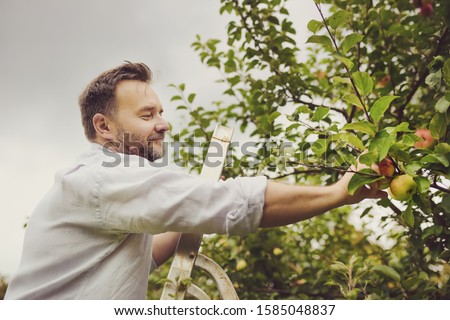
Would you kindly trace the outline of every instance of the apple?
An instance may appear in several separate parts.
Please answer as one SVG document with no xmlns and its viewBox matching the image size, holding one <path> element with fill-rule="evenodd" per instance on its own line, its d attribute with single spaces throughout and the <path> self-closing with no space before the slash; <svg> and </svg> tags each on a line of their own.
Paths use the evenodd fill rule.
<svg viewBox="0 0 450 320">
<path fill-rule="evenodd" d="M 240 271 L 246 268 L 247 267 L 247 263 L 244 259 L 240 259 L 240 261 L 239 259 L 236 265 L 236 270 L 239 271 Z"/>
<path fill-rule="evenodd" d="M 393 162 L 391 159 L 385 158 L 378 164 L 380 172 L 380 174 L 384 175 L 386 177 L 391 177 L 394 175 L 395 171 L 395 167 Z"/>
<path fill-rule="evenodd" d="M 278 256 L 282 254 L 283 252 L 284 251 L 280 248 L 277 247 L 273 249 L 273 254 L 276 256 Z"/>
<path fill-rule="evenodd" d="M 391 81 L 391 79 L 390 75 L 384 75 L 377 84 L 378 89 L 379 88 L 383 88 L 387 86 L 386 85 Z"/>
<path fill-rule="evenodd" d="M 433 7 L 431 3 L 424 3 L 420 9 L 420 13 L 423 17 L 427 17 L 431 15 L 433 12 Z"/>
<path fill-rule="evenodd" d="M 381 189 L 386 189 L 390 186 L 391 178 L 385 177 L 386 178 L 376 181 L 378 184 L 378 188 Z M 371 169 L 378 173 L 378 174 L 382 175 L 380 171 L 379 165 L 375 163 L 374 162 L 371 166 Z"/>
<path fill-rule="evenodd" d="M 432 136 L 430 130 L 425 128 L 418 128 L 415 133 L 418 137 L 424 139 L 421 141 L 417 141 L 414 145 L 415 148 L 431 149 L 436 143 L 436 141 Z"/>
<path fill-rule="evenodd" d="M 406 174 L 395 176 L 391 182 L 390 187 L 388 191 L 391 197 L 396 200 L 403 201 L 409 200 L 416 191 L 417 189 L 417 185 L 411 176 Z"/>
<path fill-rule="evenodd" d="M 324 71 L 320 70 L 316 72 L 316 75 L 317 79 L 321 80 L 322 79 L 326 78 L 327 77 L 327 73 Z"/>
</svg>

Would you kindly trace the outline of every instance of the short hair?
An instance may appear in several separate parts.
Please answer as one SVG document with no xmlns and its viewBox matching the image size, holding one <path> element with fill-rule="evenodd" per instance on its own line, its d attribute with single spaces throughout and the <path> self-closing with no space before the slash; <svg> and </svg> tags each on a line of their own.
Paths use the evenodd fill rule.
<svg viewBox="0 0 450 320">
<path fill-rule="evenodd" d="M 96 132 L 92 120 L 95 114 L 99 113 L 114 117 L 117 109 L 115 92 L 117 86 L 121 81 L 128 80 L 135 80 L 150 83 L 152 79 L 152 73 L 149 67 L 143 63 L 133 63 L 127 61 L 119 66 L 104 72 L 91 81 L 79 97 L 79 103 L 82 119 L 82 123 L 87 139 L 92 141 L 96 136 Z"/>
</svg>

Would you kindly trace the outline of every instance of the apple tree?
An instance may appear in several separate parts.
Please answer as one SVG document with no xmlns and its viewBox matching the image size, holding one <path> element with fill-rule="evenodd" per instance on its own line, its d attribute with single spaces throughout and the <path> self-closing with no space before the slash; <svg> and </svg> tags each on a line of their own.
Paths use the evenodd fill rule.
<svg viewBox="0 0 450 320">
<path fill-rule="evenodd" d="M 332 184 L 346 171 L 356 171 L 348 191 L 353 192 L 360 186 L 375 183 L 389 191 L 389 199 L 339 209 L 294 226 L 261 231 L 244 237 L 215 236 L 205 239 L 202 250 L 225 268 L 242 298 L 362 299 L 366 298 L 425 299 L 450 297 L 450 146 L 449 142 L 450 94 L 450 2 L 443 0 L 314 0 L 320 18 L 307 22 L 309 37 L 306 43 L 297 43 L 295 24 L 290 18 L 286 0 L 222 0 L 220 13 L 229 17 L 226 44 L 216 39 L 203 40 L 200 35 L 192 45 L 205 65 L 218 71 L 219 81 L 224 89 L 222 99 L 204 107 L 196 103 L 196 94 L 188 91 L 185 84 L 174 85 L 173 105 L 187 116 L 186 126 L 173 136 L 174 141 L 189 146 L 198 143 L 206 147 L 217 122 L 236 128 L 241 143 L 233 148 L 224 171 L 225 177 L 262 175 L 288 183 L 305 184 Z M 207 148 L 192 149 L 175 153 L 175 160 L 193 171 L 199 170 Z M 348 220 L 356 214 L 362 225 L 357 227 Z M 166 270 L 150 278 L 153 287 Z M 203 275 L 197 275 L 208 288 L 210 284 Z M 357 158 L 365 167 L 355 167 Z M 370 227 L 377 220 L 379 225 Z"/>
</svg>

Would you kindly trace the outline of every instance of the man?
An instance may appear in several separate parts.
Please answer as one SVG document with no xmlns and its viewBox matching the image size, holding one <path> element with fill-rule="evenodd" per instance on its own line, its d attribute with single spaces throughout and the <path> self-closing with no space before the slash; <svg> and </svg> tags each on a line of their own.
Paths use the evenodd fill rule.
<svg viewBox="0 0 450 320">
<path fill-rule="evenodd" d="M 377 198 L 387 196 L 375 187 L 369 188 L 363 187 L 352 196 L 347 193 L 347 186 L 352 174 L 348 173 L 333 186 L 293 186 L 267 181 L 265 177 L 239 178 L 216 182 L 162 168 L 151 167 L 150 163 L 163 155 L 163 138 L 169 127 L 162 115 L 163 107 L 151 84 L 151 71 L 143 63 L 126 63 L 100 75 L 89 84 L 79 99 L 82 121 L 87 138 L 92 142 L 92 148 L 71 167 L 57 173 L 54 185 L 32 214 L 26 232 L 21 262 L 18 271 L 11 281 L 6 295 L 6 299 L 144 299 L 146 295 L 148 274 L 173 254 L 180 232 L 242 234 L 252 232 L 261 227 L 273 227 L 295 223 L 322 213 L 339 206 L 358 202 L 366 198 Z"/>
</svg>

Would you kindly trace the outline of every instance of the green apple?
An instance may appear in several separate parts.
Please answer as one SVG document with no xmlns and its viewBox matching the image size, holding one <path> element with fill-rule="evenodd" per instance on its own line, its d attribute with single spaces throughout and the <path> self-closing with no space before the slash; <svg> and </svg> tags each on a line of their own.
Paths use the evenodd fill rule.
<svg viewBox="0 0 450 320">
<path fill-rule="evenodd" d="M 237 261 L 236 267 L 236 271 L 240 271 L 246 268 L 247 266 L 247 262 L 243 259 L 241 259 Z"/>
<path fill-rule="evenodd" d="M 390 187 L 388 191 L 391 197 L 396 200 L 403 201 L 409 200 L 416 191 L 417 189 L 417 185 L 411 176 L 405 174 L 394 177 L 391 182 Z"/>
<path fill-rule="evenodd" d="M 281 255 L 283 252 L 284 251 L 280 248 L 277 247 L 273 249 L 273 254 L 276 256 Z"/>
</svg>

